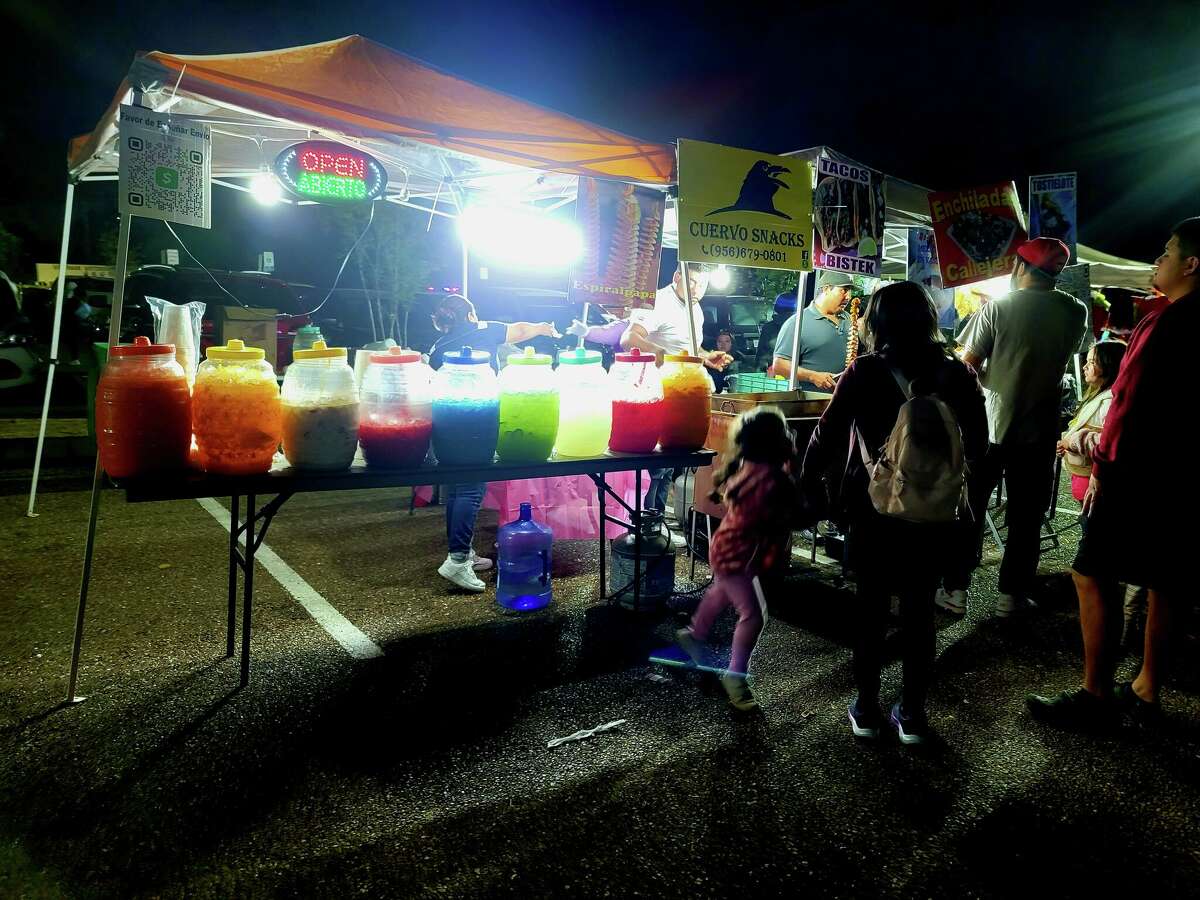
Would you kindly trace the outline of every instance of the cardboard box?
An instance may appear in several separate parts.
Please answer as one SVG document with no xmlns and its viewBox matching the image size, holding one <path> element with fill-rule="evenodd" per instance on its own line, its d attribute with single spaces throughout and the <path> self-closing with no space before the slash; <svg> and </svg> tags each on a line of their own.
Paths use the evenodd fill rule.
<svg viewBox="0 0 1200 900">
<path fill-rule="evenodd" d="M 274 369 L 277 365 L 276 310 L 254 308 L 250 309 L 234 306 L 215 307 L 214 318 L 218 328 L 218 337 L 221 343 L 226 344 L 232 339 L 242 340 L 245 345 L 264 349 L 266 359 Z"/>
</svg>

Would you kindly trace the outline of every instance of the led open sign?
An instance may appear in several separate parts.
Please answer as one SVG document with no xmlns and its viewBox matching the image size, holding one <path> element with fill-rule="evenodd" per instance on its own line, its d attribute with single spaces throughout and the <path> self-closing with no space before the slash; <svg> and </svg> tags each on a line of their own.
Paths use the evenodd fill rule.
<svg viewBox="0 0 1200 900">
<path fill-rule="evenodd" d="M 284 187 L 298 198 L 324 203 L 348 203 L 374 200 L 382 195 L 387 183 L 387 175 L 381 164 L 370 155 L 333 142 L 325 141 L 306 141 L 286 148 L 275 160 L 275 173 Z"/>
</svg>

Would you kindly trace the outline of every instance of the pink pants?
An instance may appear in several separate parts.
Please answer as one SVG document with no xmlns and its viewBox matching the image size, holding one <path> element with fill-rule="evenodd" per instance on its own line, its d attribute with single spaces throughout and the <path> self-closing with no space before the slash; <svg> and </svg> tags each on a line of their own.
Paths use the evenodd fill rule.
<svg viewBox="0 0 1200 900">
<path fill-rule="evenodd" d="M 692 619 L 691 631 L 696 640 L 707 640 L 712 625 L 717 616 L 727 608 L 732 606 L 738 613 L 738 621 L 735 628 L 728 671 L 744 674 L 748 671 L 750 659 L 767 619 L 766 601 L 758 578 L 744 575 L 714 576 L 714 583 L 709 587 Z"/>
</svg>

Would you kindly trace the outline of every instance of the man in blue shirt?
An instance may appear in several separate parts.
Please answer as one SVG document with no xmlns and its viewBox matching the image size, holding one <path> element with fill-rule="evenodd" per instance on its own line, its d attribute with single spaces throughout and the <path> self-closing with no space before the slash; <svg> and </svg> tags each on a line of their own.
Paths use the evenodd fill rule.
<svg viewBox="0 0 1200 900">
<path fill-rule="evenodd" d="M 835 385 L 835 376 L 845 369 L 850 327 L 849 318 L 845 308 L 851 297 L 852 277 L 843 273 L 823 271 L 818 276 L 816 296 L 799 314 L 802 318 L 797 371 L 797 385 L 801 390 L 832 392 Z M 794 314 L 782 325 L 776 338 L 772 369 L 775 376 L 788 377 L 791 370 L 792 345 L 798 317 Z"/>
</svg>

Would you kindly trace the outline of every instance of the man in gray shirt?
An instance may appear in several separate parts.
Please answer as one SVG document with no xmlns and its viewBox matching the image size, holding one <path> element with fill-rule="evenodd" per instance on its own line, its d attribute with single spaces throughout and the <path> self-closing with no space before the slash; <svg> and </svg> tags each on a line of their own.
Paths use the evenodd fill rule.
<svg viewBox="0 0 1200 900">
<path fill-rule="evenodd" d="M 1026 604 L 1036 576 L 1043 518 L 1052 500 L 1055 446 L 1061 427 L 1059 416 L 1062 378 L 1073 355 L 1080 349 L 1087 321 L 1087 309 L 1075 297 L 1055 289 L 1055 281 L 1070 257 L 1068 247 L 1056 239 L 1036 238 L 1019 246 L 1011 293 L 988 304 L 977 313 L 962 336 L 963 360 L 981 373 L 980 380 L 985 391 L 991 446 L 981 471 L 972 473 L 971 506 L 976 520 L 946 575 L 937 603 L 952 612 L 965 612 L 967 590 L 975 560 L 988 499 L 1002 477 L 1007 491 L 1006 520 L 1008 532 L 1000 573 L 996 615 L 1005 618 Z"/>
<path fill-rule="evenodd" d="M 790 374 L 792 346 L 799 316 L 803 316 L 798 356 L 797 385 L 802 390 L 832 392 L 835 385 L 835 376 L 846 368 L 847 345 L 850 333 L 849 317 L 844 310 L 851 297 L 852 277 L 843 273 L 822 271 L 818 277 L 816 297 L 803 311 L 788 318 L 780 328 L 776 339 L 772 369 L 776 376 L 786 377 Z"/>
</svg>

